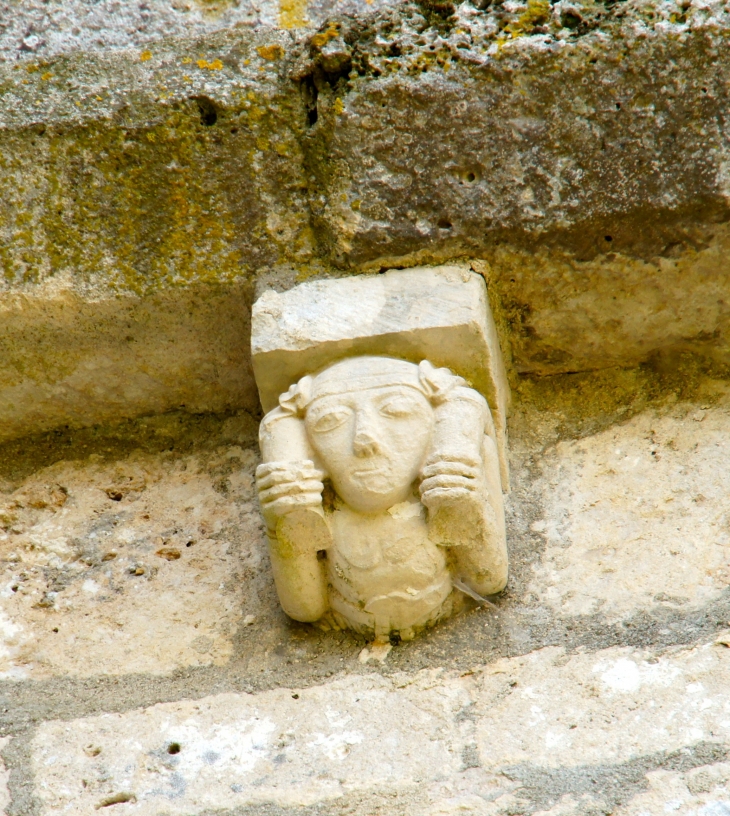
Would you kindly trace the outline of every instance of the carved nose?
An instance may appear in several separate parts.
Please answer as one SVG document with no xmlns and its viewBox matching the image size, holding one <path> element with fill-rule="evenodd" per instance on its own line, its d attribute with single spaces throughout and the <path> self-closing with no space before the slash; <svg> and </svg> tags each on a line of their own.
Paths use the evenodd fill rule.
<svg viewBox="0 0 730 816">
<path fill-rule="evenodd" d="M 378 452 L 379 448 L 376 440 L 371 431 L 367 428 L 359 427 L 356 432 L 353 443 L 355 455 L 360 456 L 371 456 Z"/>
</svg>

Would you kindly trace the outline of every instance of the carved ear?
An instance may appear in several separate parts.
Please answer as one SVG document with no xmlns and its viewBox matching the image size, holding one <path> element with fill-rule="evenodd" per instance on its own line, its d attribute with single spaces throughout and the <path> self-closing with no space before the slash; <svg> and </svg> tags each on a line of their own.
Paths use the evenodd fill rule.
<svg viewBox="0 0 730 816">
<path fill-rule="evenodd" d="M 312 390 L 312 377 L 308 375 L 299 380 L 296 384 L 292 385 L 287 391 L 279 397 L 279 404 L 284 412 L 303 418 L 306 407 L 311 400 Z"/>
<path fill-rule="evenodd" d="M 434 405 L 438 405 L 445 401 L 454 388 L 467 385 L 466 381 L 461 377 L 453 374 L 448 368 L 437 368 L 425 359 L 419 365 L 419 381 L 427 397 Z"/>
</svg>

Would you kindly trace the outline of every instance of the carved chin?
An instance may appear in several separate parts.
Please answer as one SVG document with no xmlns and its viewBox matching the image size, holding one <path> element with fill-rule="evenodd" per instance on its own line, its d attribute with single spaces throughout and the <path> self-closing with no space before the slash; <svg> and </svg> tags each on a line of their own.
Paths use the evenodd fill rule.
<svg viewBox="0 0 730 816">
<path fill-rule="evenodd" d="M 385 495 L 391 492 L 393 488 L 392 475 L 389 468 L 384 467 L 383 468 L 356 470 L 351 474 L 351 480 L 354 486 L 361 490 L 381 496 Z"/>
<path fill-rule="evenodd" d="M 380 512 L 401 500 L 401 492 L 409 490 L 410 484 L 401 489 L 403 480 L 402 475 L 394 474 L 391 467 L 386 465 L 378 467 L 366 468 L 355 468 L 348 473 L 346 479 L 338 483 L 336 479 L 333 480 L 335 489 L 339 495 L 353 510 L 366 513 Z"/>
</svg>

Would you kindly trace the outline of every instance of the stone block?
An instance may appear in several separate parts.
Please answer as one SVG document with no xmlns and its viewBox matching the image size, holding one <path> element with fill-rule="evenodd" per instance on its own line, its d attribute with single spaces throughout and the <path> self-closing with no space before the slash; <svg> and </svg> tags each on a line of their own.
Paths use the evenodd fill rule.
<svg viewBox="0 0 730 816">
<path fill-rule="evenodd" d="M 585 813 L 589 804 L 610 811 L 647 791 L 641 770 L 631 787 L 571 790 L 583 810 L 566 810 L 568 801 L 559 802 L 570 779 L 606 778 L 610 769 L 630 768 L 635 761 L 652 772 L 659 756 L 683 749 L 688 757 L 702 741 L 727 742 L 730 730 L 726 715 L 730 650 L 722 646 L 705 645 L 659 657 L 650 652 L 621 648 L 571 656 L 554 647 L 461 673 L 433 669 L 410 674 L 352 676 L 305 688 L 280 688 L 255 694 L 223 694 L 202 699 L 159 704 L 146 709 L 40 724 L 33 744 L 36 791 L 42 814 L 85 815 L 106 804 L 126 802 L 125 812 L 138 816 L 160 816 L 170 812 L 191 813 L 266 804 L 282 808 L 320 805 L 324 812 L 338 812 L 337 800 L 380 794 L 402 815 L 469 813 L 492 816 L 541 810 L 554 815 Z M 690 784 L 712 790 L 721 784 L 721 766 L 705 782 L 691 775 Z M 670 792 L 653 800 L 666 805 Z M 385 812 L 363 808 L 365 814 Z"/>
<path fill-rule="evenodd" d="M 193 413 L 230 411 L 242 408 L 255 411 L 258 404 L 248 350 L 250 302 L 246 286 L 191 286 L 157 293 L 144 298 L 131 294 L 80 293 L 67 282 L 23 293 L 0 292 L 0 442 L 64 426 L 81 427 L 184 408 Z"/>
<path fill-rule="evenodd" d="M 260 576 L 263 545 L 253 487 L 254 452 L 234 446 L 189 455 L 137 453 L 106 463 L 96 454 L 82 461 L 62 461 L 34 473 L 0 496 L 0 678 L 18 681 L 30 678 L 146 673 L 163 674 L 186 666 L 225 665 L 232 652 L 236 626 L 248 611 L 246 592 L 252 593 L 252 576 Z"/>
<path fill-rule="evenodd" d="M 445 366 L 464 378 L 486 398 L 491 408 L 498 436 L 503 483 L 507 484 L 506 430 L 509 390 L 497 334 L 490 311 L 483 279 L 463 264 L 389 271 L 384 274 L 308 282 L 282 293 L 268 290 L 254 304 L 252 316 L 252 363 L 264 411 L 269 411 L 276 405 L 279 396 L 306 374 L 311 374 L 339 358 L 373 354 L 396 357 L 419 363 L 425 359 L 437 366 Z"/>
<path fill-rule="evenodd" d="M 632 4 L 622 17 L 601 17 L 600 6 L 582 4 L 581 32 L 563 27 L 564 12 L 555 3 L 540 30 L 526 30 L 519 10 L 456 4 L 456 24 L 439 33 L 415 6 L 375 2 L 358 12 L 353 1 L 256 5 L 188 2 L 106 13 L 76 0 L 50 19 L 36 0 L 4 12 L 0 63 L 0 301 L 8 306 L 9 336 L 0 337 L 0 426 L 20 435 L 36 429 L 191 406 L 193 410 L 228 410 L 232 389 L 224 353 L 192 354 L 190 368 L 163 354 L 167 336 L 173 346 L 186 331 L 162 333 L 160 345 L 126 349 L 126 323 L 151 312 L 198 333 L 201 323 L 189 319 L 177 291 L 203 283 L 227 286 L 258 275 L 308 276 L 476 257 L 489 261 L 493 302 L 500 302 L 517 371 L 543 374 L 638 364 L 667 349 L 693 351 L 727 362 L 730 313 L 724 294 L 728 285 L 728 156 L 721 123 L 727 116 L 725 47 L 730 21 L 718 3 L 691 8 L 674 20 L 667 4 Z M 324 24 L 330 13 L 372 14 L 362 26 L 344 20 L 310 44 L 311 30 L 293 34 L 280 28 Z M 353 64 L 346 82 L 323 72 L 335 43 Z M 63 320 L 69 331 L 54 355 L 59 289 L 69 289 Z M 207 373 L 194 395 L 180 385 L 198 361 Z M 172 296 L 141 306 L 127 301 L 161 292 Z M 34 346 L 52 352 L 34 355 L 22 342 L 30 334 L 41 339 Z M 88 347 L 101 347 L 114 364 L 105 368 Z M 189 38 L 148 41 L 185 32 Z M 200 336 L 216 337 L 207 323 Z"/>
<path fill-rule="evenodd" d="M 542 498 L 544 517 L 532 523 L 532 530 L 543 536 L 547 547 L 529 589 L 556 613 L 567 616 L 599 614 L 610 622 L 660 603 L 665 609 L 697 609 L 719 598 L 730 586 L 730 538 L 726 521 L 730 507 L 727 486 L 727 462 L 730 455 L 730 411 L 726 403 L 706 408 L 685 404 L 662 410 L 650 410 L 622 424 L 582 439 L 561 441 L 545 455 L 535 489 Z"/>
<path fill-rule="evenodd" d="M 566 30 L 560 6 L 543 6 L 543 24 L 531 30 L 517 5 L 512 13 L 493 4 L 481 15 L 470 5 L 457 4 L 448 47 L 432 27 L 424 36 L 420 14 L 402 10 L 397 32 L 386 15 L 374 21 L 366 37 L 359 35 L 353 59 L 360 74 L 338 101 L 321 99 L 316 135 L 329 160 L 317 178 L 325 193 L 315 211 L 337 251 L 352 264 L 390 265 L 399 257 L 423 258 L 440 251 L 478 253 L 514 241 L 531 253 L 551 234 L 582 258 L 643 246 L 638 253 L 648 260 L 652 242 L 657 255 L 672 255 L 688 236 L 680 225 L 688 215 L 727 207 L 728 155 L 720 121 L 708 119 L 704 133 L 695 130 L 696 99 L 703 99 L 702 111 L 728 104 L 721 90 L 729 69 L 723 58 L 730 18 L 720 2 L 695 7 L 680 23 L 662 2 L 632 4 L 622 17 L 606 16 L 602 6 L 580 3 L 581 33 Z"/>
<path fill-rule="evenodd" d="M 256 695 L 225 694 L 192 701 L 163 704 L 139 711 L 107 715 L 67 723 L 53 722 L 42 725 L 35 744 L 37 791 L 46 814 L 62 812 L 72 816 L 86 814 L 111 797 L 125 795 L 130 815 L 169 813 L 172 799 L 177 814 L 271 802 L 283 807 L 305 806 L 336 799 L 347 793 L 387 788 L 407 791 L 459 770 L 458 732 L 448 726 L 467 699 L 459 689 L 440 686 L 396 689 L 388 679 L 355 677 L 306 689 L 279 689 Z"/>
</svg>

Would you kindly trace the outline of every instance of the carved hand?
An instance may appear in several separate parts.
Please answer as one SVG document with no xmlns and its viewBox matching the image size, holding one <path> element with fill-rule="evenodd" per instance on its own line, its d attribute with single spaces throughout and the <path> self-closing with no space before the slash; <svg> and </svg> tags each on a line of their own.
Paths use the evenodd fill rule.
<svg viewBox="0 0 730 816">
<path fill-rule="evenodd" d="M 458 456 L 437 455 L 428 458 L 421 472 L 422 480 L 420 486 L 421 501 L 431 512 L 435 512 L 445 505 L 450 505 L 477 494 L 483 487 L 481 460 L 464 455 Z"/>
<path fill-rule="evenodd" d="M 321 507 L 324 474 L 310 459 L 296 462 L 271 462 L 260 465 L 256 471 L 256 479 L 262 513 L 269 529 L 275 529 L 277 520 L 292 510 L 303 507 Z"/>
</svg>

